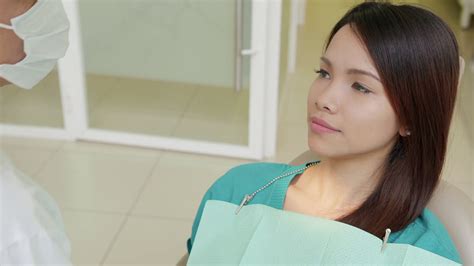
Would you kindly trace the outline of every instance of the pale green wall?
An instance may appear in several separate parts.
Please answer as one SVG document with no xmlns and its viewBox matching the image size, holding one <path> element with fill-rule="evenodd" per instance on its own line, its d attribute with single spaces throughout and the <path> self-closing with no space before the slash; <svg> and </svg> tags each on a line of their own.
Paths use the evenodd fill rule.
<svg viewBox="0 0 474 266">
<path fill-rule="evenodd" d="M 174 81 L 188 83 L 229 87 L 234 88 L 235 46 L 235 1 L 217 0 L 207 1 L 151 0 L 132 1 L 128 0 L 80 0 L 79 4 L 86 72 L 95 74 L 114 75 L 155 80 Z M 249 32 L 249 7 L 245 13 L 247 39 Z M 248 83 L 248 64 L 244 72 L 244 84 Z"/>
</svg>

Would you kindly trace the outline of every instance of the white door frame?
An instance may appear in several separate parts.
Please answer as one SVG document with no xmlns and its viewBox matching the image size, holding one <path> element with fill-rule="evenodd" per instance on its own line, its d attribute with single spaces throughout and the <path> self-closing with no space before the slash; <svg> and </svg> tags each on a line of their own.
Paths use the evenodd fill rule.
<svg viewBox="0 0 474 266">
<path fill-rule="evenodd" d="M 288 73 L 294 73 L 296 66 L 297 46 L 298 30 L 298 26 L 304 25 L 305 21 L 306 4 L 306 0 L 291 0 L 290 9 L 290 18 L 288 48 L 288 62 L 287 69 Z"/>
<path fill-rule="evenodd" d="M 109 143 L 131 145 L 144 147 L 204 154 L 260 160 L 275 155 L 276 145 L 278 93 L 281 11 L 281 0 L 252 0 L 252 7 L 251 46 L 246 48 L 258 51 L 251 56 L 250 90 L 248 146 L 185 139 L 118 132 L 106 130 L 88 128 L 86 96 L 86 87 L 78 4 L 78 0 L 63 0 L 64 6 L 70 20 L 70 45 L 65 57 L 59 61 L 58 66 L 65 129 L 8 125 L 0 124 L 0 135 L 4 135 L 24 137 L 47 138 L 67 140 L 88 140 Z"/>
<path fill-rule="evenodd" d="M 282 6 L 282 0 L 269 0 L 267 8 L 268 12 L 266 31 L 266 63 L 265 88 L 266 90 L 264 100 L 265 107 L 264 108 L 265 115 L 264 140 L 263 153 L 264 158 L 274 157 L 276 153 L 278 125 L 279 96 L 279 76 L 287 73 L 280 73 L 281 30 Z"/>
</svg>

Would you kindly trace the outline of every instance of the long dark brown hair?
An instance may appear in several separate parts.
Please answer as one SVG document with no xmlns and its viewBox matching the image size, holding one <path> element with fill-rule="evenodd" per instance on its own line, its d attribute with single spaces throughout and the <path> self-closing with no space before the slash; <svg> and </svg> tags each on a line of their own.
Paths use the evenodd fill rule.
<svg viewBox="0 0 474 266">
<path fill-rule="evenodd" d="M 407 127 L 412 134 L 404 138 L 398 134 L 398 139 L 381 167 L 382 174 L 378 184 L 373 192 L 358 209 L 338 219 L 338 221 L 353 225 L 381 238 L 385 235 L 385 229 L 389 227 L 393 233 L 403 229 L 417 218 L 426 206 L 438 184 L 445 159 L 449 131 L 455 104 L 460 67 L 458 46 L 454 33 L 444 21 L 424 8 L 408 5 L 396 5 L 385 2 L 367 1 L 349 10 L 332 29 L 325 47 L 327 49 L 336 32 L 345 25 L 349 25 L 365 46 L 375 65 L 392 106 L 401 124 Z"/>
</svg>

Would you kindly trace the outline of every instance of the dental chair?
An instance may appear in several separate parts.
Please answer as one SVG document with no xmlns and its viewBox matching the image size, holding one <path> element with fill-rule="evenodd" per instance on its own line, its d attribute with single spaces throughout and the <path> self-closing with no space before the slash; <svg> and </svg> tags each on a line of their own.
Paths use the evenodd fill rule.
<svg viewBox="0 0 474 266">
<path fill-rule="evenodd" d="M 462 191 L 444 180 L 441 180 L 433 195 L 426 207 L 434 213 L 441 221 L 446 228 L 454 243 L 460 255 L 464 265 L 474 266 L 474 202 Z M 318 160 L 312 152 L 308 150 L 302 153 L 288 164 L 299 165 L 311 161 Z M 188 258 L 187 252 L 178 262 L 176 266 L 182 266 L 186 265 Z M 459 80 L 461 80 L 465 65 L 464 60 L 460 58 L 460 75 Z"/>
</svg>

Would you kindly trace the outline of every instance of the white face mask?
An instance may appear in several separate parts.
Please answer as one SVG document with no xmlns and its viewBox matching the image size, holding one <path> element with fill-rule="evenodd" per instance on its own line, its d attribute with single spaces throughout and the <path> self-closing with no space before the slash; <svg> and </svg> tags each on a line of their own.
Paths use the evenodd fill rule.
<svg viewBox="0 0 474 266">
<path fill-rule="evenodd" d="M 64 56 L 69 44 L 68 40 L 69 22 L 62 4 L 61 0 L 38 0 L 32 8 L 25 13 L 10 20 L 12 25 L 0 24 L 0 28 L 11 29 L 23 40 L 26 57 L 21 61 L 15 64 L 6 64 L 0 65 L 0 77 L 18 86 L 26 89 L 30 89 L 38 83 L 53 69 L 56 64 L 58 59 Z"/>
</svg>

